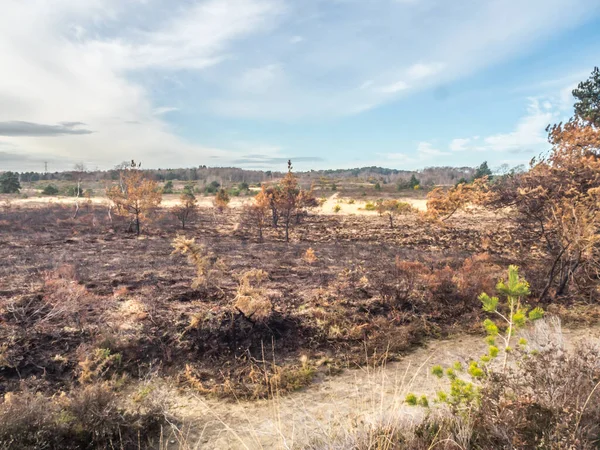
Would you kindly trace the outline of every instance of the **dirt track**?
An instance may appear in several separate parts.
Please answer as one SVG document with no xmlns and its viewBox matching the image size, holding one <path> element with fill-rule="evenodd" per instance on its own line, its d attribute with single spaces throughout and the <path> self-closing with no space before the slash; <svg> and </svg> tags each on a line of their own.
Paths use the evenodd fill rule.
<svg viewBox="0 0 600 450">
<path fill-rule="evenodd" d="M 433 342 L 424 348 L 418 349 L 397 363 L 373 369 L 364 368 L 346 371 L 340 375 L 326 379 L 298 393 L 270 400 L 250 402 L 228 402 L 202 398 L 196 395 L 174 394 L 177 414 L 197 424 L 191 428 L 188 439 L 193 448 L 220 449 L 282 449 L 301 448 L 308 443 L 324 438 L 329 442 L 335 437 L 357 430 L 359 426 L 379 423 L 391 420 L 409 423 L 422 417 L 424 410 L 418 407 L 409 407 L 404 402 L 407 393 L 432 394 L 447 384 L 430 374 L 430 368 L 435 364 L 449 365 L 455 361 L 467 362 L 471 357 L 483 354 L 486 346 L 481 336 L 464 335 L 447 340 Z M 600 338 L 600 327 L 562 330 L 546 323 L 540 323 L 536 330 L 527 335 L 531 347 L 544 345 L 549 340 L 559 343 L 563 338 L 566 348 L 581 340 L 595 340 Z"/>
</svg>

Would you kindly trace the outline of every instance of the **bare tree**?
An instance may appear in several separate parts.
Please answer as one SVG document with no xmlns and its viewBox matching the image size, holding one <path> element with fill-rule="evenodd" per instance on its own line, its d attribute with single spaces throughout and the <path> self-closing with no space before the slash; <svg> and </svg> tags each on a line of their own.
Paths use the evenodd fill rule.
<svg viewBox="0 0 600 450">
<path fill-rule="evenodd" d="M 79 202 L 82 192 L 82 188 L 81 186 L 83 178 L 87 170 L 86 166 L 82 163 L 77 163 L 74 167 L 73 173 L 75 177 L 76 183 L 76 188 L 75 197 L 76 195 L 75 204 L 75 211 L 73 217 L 74 220 L 79 213 L 80 207 L 80 202 Z"/>
</svg>

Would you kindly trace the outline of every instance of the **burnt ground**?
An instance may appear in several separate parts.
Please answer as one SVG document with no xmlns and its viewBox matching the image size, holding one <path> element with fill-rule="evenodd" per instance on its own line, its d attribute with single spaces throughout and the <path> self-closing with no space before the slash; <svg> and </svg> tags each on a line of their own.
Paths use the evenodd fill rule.
<svg viewBox="0 0 600 450">
<path fill-rule="evenodd" d="M 395 358 L 429 338 L 444 336 L 458 329 L 478 331 L 480 311 L 477 295 L 483 290 L 493 290 L 495 283 L 516 256 L 506 250 L 511 241 L 510 230 L 495 216 L 483 212 L 460 215 L 445 228 L 421 221 L 417 216 L 400 218 L 394 230 L 389 228 L 385 218 L 366 216 L 309 215 L 293 229 L 290 243 L 284 242 L 282 229 L 266 229 L 263 243 L 241 222 L 237 209 L 216 215 L 212 209 L 201 209 L 193 223 L 183 231 L 164 209 L 155 212 L 140 238 L 126 232 L 125 220 L 117 218 L 111 223 L 101 206 L 83 212 L 75 220 L 69 207 L 53 205 L 41 208 L 5 207 L 0 216 L 0 390 L 36 389 L 52 392 L 101 379 L 142 378 L 157 374 L 171 377 L 200 391 L 223 395 L 258 397 L 267 395 L 274 378 L 281 390 L 298 389 L 320 373 L 333 373 L 342 367 Z M 171 255 L 173 238 L 180 233 L 194 238 L 225 261 L 226 268 L 209 287 L 195 289 L 190 286 L 196 271 L 181 255 Z M 255 267 L 269 273 L 265 288 L 274 309 L 268 318 L 260 321 L 244 316 L 232 306 L 240 274 Z M 317 258 L 312 264 L 303 259 L 308 248 L 313 248 Z M 535 275 L 527 260 L 520 260 L 525 274 Z"/>
</svg>

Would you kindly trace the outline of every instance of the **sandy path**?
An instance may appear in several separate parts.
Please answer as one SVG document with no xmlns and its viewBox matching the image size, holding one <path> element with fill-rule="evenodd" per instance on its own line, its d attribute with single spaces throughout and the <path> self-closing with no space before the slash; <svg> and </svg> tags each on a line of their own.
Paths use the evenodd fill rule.
<svg viewBox="0 0 600 450">
<path fill-rule="evenodd" d="M 42 197 L 16 198 L 10 198 L 10 203 L 16 205 L 20 205 L 33 207 L 38 206 L 42 206 L 50 204 L 75 205 L 77 199 L 74 197 L 65 197 L 46 196 Z M 164 195 L 160 206 L 168 208 L 180 204 L 180 200 L 179 195 Z M 251 197 L 233 197 L 230 202 L 230 207 L 237 208 L 248 202 L 251 202 Z M 213 206 L 213 197 L 207 197 L 197 196 L 198 206 L 207 208 Z M 106 197 L 99 196 L 90 198 L 91 202 L 96 205 L 108 205 L 109 201 Z M 79 199 L 82 205 L 85 199 Z"/>
<path fill-rule="evenodd" d="M 322 214 L 353 215 L 377 215 L 377 211 L 366 211 L 364 208 L 367 202 L 363 200 L 354 199 L 354 204 L 347 203 L 352 199 L 348 198 L 341 198 L 338 193 L 335 193 L 329 197 L 321 207 L 315 209 L 315 213 Z M 77 199 L 73 197 L 46 196 L 42 197 L 32 196 L 28 198 L 11 198 L 10 203 L 16 206 L 19 205 L 31 207 L 39 207 L 50 204 L 74 205 Z M 173 194 L 163 196 L 161 207 L 168 208 L 178 205 L 180 202 L 179 195 Z M 229 206 L 235 209 L 252 202 L 252 197 L 232 197 Z M 426 199 L 409 199 L 400 199 L 409 203 L 416 208 L 423 211 L 426 210 Z M 213 196 L 209 197 L 197 196 L 198 205 L 203 208 L 209 208 L 213 206 Z M 98 196 L 90 199 L 93 204 L 98 205 L 108 205 L 109 201 L 106 197 Z M 339 205 L 341 209 L 338 213 L 334 213 L 334 206 Z M 79 199 L 82 204 L 86 199 Z"/>
<path fill-rule="evenodd" d="M 197 424 L 188 437 L 191 448 L 214 449 L 279 449 L 302 448 L 303 444 L 321 438 L 326 440 L 333 436 L 356 430 L 358 425 L 376 423 L 393 418 L 408 422 L 418 420 L 423 414 L 422 408 L 405 406 L 404 401 L 407 393 L 424 394 L 433 394 L 446 384 L 430 374 L 430 368 L 436 364 L 449 365 L 458 360 L 464 363 L 471 357 L 483 354 L 486 347 L 481 336 L 460 336 L 450 340 L 436 341 L 424 348 L 418 349 L 400 361 L 374 369 L 345 370 L 341 375 L 326 378 L 303 391 L 272 400 L 249 402 L 230 402 L 203 398 L 199 396 L 172 393 L 176 404 L 175 414 Z M 600 328 L 563 330 L 562 335 L 569 345 L 582 339 L 600 339 Z M 547 331 L 542 331 L 536 336 L 527 336 L 530 343 L 540 342 Z M 553 340 L 560 339 L 561 334 L 552 332 Z"/>
</svg>

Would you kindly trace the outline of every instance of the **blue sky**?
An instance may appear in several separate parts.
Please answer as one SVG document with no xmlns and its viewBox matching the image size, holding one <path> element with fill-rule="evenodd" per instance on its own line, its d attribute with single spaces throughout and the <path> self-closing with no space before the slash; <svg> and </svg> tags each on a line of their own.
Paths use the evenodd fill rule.
<svg viewBox="0 0 600 450">
<path fill-rule="evenodd" d="M 92 168 L 109 168 L 127 159 L 141 160 L 145 167 L 179 167 L 209 165 L 284 170 L 286 158 L 293 158 L 298 169 L 340 168 L 376 165 L 401 169 L 417 169 L 434 165 L 473 166 L 487 159 L 492 166 L 521 164 L 547 149 L 544 127 L 571 116 L 571 89 L 600 63 L 600 0 L 85 0 L 3 0 L 0 22 L 0 130 L 0 170 L 41 170 L 46 160 L 50 170 L 68 169 L 81 162 Z"/>
</svg>

